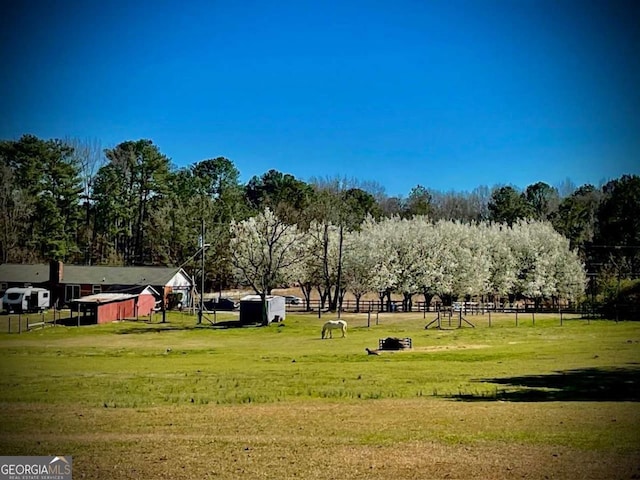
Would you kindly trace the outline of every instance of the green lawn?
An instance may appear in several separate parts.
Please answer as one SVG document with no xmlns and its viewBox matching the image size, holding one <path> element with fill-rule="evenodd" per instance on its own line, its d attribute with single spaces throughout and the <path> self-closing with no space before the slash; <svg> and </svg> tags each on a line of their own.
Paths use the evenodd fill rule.
<svg viewBox="0 0 640 480">
<path fill-rule="evenodd" d="M 222 329 L 195 325 L 195 317 L 172 312 L 165 323 L 125 322 L 99 326 L 51 327 L 8 335 L 7 316 L 0 317 L 0 403 L 4 415 L 0 428 L 0 447 L 4 454 L 73 454 L 76 471 L 88 478 L 338 478 L 437 478 L 452 477 L 509 478 L 520 471 L 532 478 L 617 478 L 640 474 L 640 424 L 639 399 L 640 325 L 636 323 L 586 320 L 554 316 L 519 315 L 517 327 L 514 315 L 493 315 L 490 328 L 487 314 L 467 317 L 477 327 L 456 329 L 456 318 L 442 330 L 423 328 L 432 319 L 418 314 L 345 315 L 350 327 L 346 338 L 320 339 L 321 324 L 332 316 L 290 315 L 284 323 L 262 328 Z M 364 348 L 377 349 L 378 340 L 389 336 L 413 338 L 413 350 L 368 356 Z M 218 322 L 234 318 L 232 314 L 219 313 Z M 340 465 L 352 465 L 346 472 Z"/>
</svg>

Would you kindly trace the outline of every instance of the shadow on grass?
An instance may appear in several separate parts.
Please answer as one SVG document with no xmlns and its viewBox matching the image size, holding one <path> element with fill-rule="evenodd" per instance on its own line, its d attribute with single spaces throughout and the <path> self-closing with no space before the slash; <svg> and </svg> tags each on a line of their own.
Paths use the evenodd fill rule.
<svg viewBox="0 0 640 480">
<path fill-rule="evenodd" d="M 449 398 L 464 401 L 524 401 L 528 402 L 545 401 L 621 401 L 640 402 L 639 382 L 640 378 L 640 367 L 632 365 L 626 368 L 610 367 L 577 369 L 556 372 L 552 374 L 480 379 L 479 382 L 503 385 L 508 388 L 502 389 L 497 388 L 495 394 L 467 394 L 462 392 Z"/>
<path fill-rule="evenodd" d="M 148 324 L 145 326 L 128 327 L 117 331 L 116 333 L 121 335 L 134 334 L 157 333 L 163 332 L 180 331 L 206 330 L 217 329 L 244 328 L 248 328 L 260 326 L 261 325 L 243 324 L 238 321 L 222 321 L 213 324 L 208 322 L 200 324 L 188 324 L 190 325 L 165 323 L 163 324 Z"/>
<path fill-rule="evenodd" d="M 61 318 L 55 321 L 57 324 L 69 327 L 76 326 L 96 325 L 97 323 L 95 317 L 89 316 L 81 316 L 79 321 L 77 317 L 71 317 Z"/>
<path fill-rule="evenodd" d="M 159 324 L 145 326 L 128 328 L 116 331 L 115 333 L 122 335 L 135 334 L 158 333 L 164 332 L 187 331 L 202 329 L 207 329 L 208 327 L 204 325 L 181 325 Z"/>
</svg>

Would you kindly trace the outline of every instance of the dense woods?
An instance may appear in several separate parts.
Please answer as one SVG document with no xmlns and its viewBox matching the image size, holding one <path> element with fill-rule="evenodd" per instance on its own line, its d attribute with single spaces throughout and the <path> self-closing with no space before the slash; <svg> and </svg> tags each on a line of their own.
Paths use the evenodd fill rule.
<svg viewBox="0 0 640 480">
<path fill-rule="evenodd" d="M 347 285 L 387 292 L 390 286 L 358 286 L 358 260 L 353 253 L 358 242 L 365 244 L 377 234 L 374 230 L 392 222 L 425 222 L 421 231 L 443 236 L 442 228 L 466 228 L 450 235 L 490 238 L 493 224 L 514 232 L 524 225 L 551 225 L 567 242 L 567 248 L 584 264 L 589 283 L 586 293 L 604 298 L 634 287 L 640 268 L 640 177 L 628 174 L 601 185 L 574 185 L 568 180 L 558 187 L 539 182 L 528 186 L 522 191 L 510 185 L 480 186 L 470 192 L 430 190 L 427 185 L 417 185 L 405 196 L 388 196 L 379 184 L 352 179 L 318 177 L 305 180 L 274 170 L 253 177 L 244 185 L 239 182 L 240 173 L 231 160 L 221 157 L 206 159 L 185 167 L 178 167 L 149 140 L 126 141 L 102 151 L 96 143 L 73 140 L 45 140 L 26 134 L 18 140 L 0 141 L 0 262 L 31 263 L 55 259 L 78 264 L 125 265 L 183 265 L 198 275 L 196 262 L 190 260 L 198 250 L 203 223 L 207 242 L 206 277 L 208 288 L 222 288 L 238 281 L 239 249 L 251 249 L 251 240 L 238 241 L 241 223 L 266 212 L 296 235 L 304 235 L 307 249 L 313 249 L 315 259 L 299 259 L 317 274 L 243 280 L 247 283 L 258 282 L 262 289 L 273 288 L 279 282 L 297 282 L 305 292 L 315 287 L 333 308 Z M 288 248 L 286 253 L 305 257 L 295 248 Z"/>
</svg>

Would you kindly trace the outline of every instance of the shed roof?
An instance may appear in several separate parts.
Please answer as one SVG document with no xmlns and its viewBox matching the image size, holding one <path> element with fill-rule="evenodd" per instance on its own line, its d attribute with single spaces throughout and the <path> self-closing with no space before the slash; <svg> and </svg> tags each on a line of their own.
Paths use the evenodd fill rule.
<svg viewBox="0 0 640 480">
<path fill-rule="evenodd" d="M 255 302 L 262 301 L 261 297 L 262 296 L 253 294 L 251 295 L 247 295 L 241 298 L 240 301 L 243 302 Z M 279 296 L 273 295 L 266 295 L 265 299 L 268 301 L 272 300 Z"/>
</svg>

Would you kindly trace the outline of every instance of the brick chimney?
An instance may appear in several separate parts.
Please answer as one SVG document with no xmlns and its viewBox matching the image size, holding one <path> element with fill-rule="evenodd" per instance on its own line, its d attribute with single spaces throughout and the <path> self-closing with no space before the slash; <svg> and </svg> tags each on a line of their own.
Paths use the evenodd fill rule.
<svg viewBox="0 0 640 480">
<path fill-rule="evenodd" d="M 49 289 L 51 293 L 51 306 L 56 305 L 57 306 L 59 298 L 64 298 L 63 293 L 64 295 L 63 287 L 59 284 L 63 279 L 63 261 L 58 261 L 52 260 L 49 264 Z"/>
<path fill-rule="evenodd" d="M 63 279 L 63 262 L 54 260 L 50 262 L 49 275 L 49 281 L 53 287 L 57 286 Z"/>
</svg>

